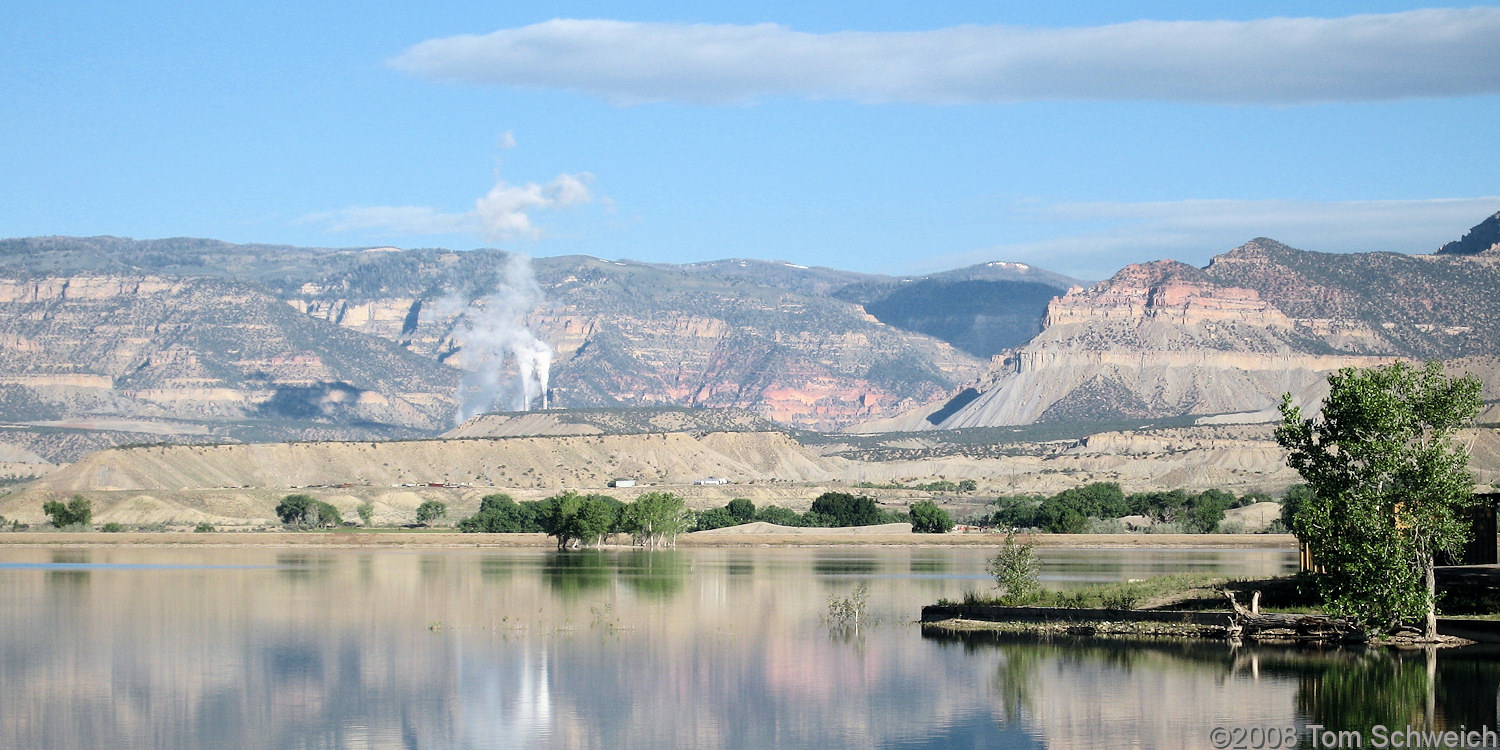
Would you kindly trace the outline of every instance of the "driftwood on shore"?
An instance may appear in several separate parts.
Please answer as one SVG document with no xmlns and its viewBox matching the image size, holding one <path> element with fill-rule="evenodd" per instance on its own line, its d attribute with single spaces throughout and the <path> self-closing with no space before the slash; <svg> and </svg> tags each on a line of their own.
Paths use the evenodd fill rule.
<svg viewBox="0 0 1500 750">
<path fill-rule="evenodd" d="M 1230 629 L 1231 635 L 1252 639 L 1268 638 L 1316 641 L 1364 641 L 1366 637 L 1362 629 L 1345 618 L 1333 618 L 1323 615 L 1275 613 L 1263 613 L 1259 611 L 1260 591 L 1253 592 L 1250 608 L 1239 603 L 1232 591 L 1224 591 L 1234 612 L 1233 623 Z"/>
</svg>

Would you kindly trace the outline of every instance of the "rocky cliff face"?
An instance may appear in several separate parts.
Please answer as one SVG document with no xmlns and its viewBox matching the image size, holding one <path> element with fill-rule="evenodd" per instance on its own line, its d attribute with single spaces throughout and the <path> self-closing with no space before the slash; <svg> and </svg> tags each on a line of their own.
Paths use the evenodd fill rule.
<svg viewBox="0 0 1500 750">
<path fill-rule="evenodd" d="M 941 341 L 881 324 L 856 305 L 811 293 L 758 284 L 745 277 L 752 270 L 733 263 L 734 275 L 715 265 L 693 270 L 576 257 L 539 259 L 533 263 L 547 300 L 525 322 L 557 351 L 551 382 L 551 403 L 561 407 L 674 405 L 743 408 L 782 423 L 810 429 L 829 429 L 901 410 L 938 397 L 980 372 L 981 362 Z M 360 332 L 393 341 L 411 351 L 448 363 L 462 344 L 453 337 L 457 315 L 474 291 L 442 306 L 441 284 L 423 295 L 344 297 L 332 284 L 305 284 L 286 298 L 292 308 Z M 804 286 L 816 290 L 830 285 L 821 269 Z M 796 267 L 782 266 L 781 274 L 797 272 Z"/>
<path fill-rule="evenodd" d="M 498 288 L 507 254 L 498 251 L 338 250 L 236 246 L 202 240 L 131 241 L 114 238 L 40 238 L 0 242 L 1 309 L 11 313 L 0 339 L 0 419 L 75 423 L 100 417 L 158 423 L 125 427 L 158 430 L 163 420 L 236 425 L 227 434 L 238 437 L 248 423 L 320 420 L 358 431 L 365 427 L 434 430 L 451 425 L 464 343 L 454 330 L 464 308 Z M 671 405 L 745 408 L 787 425 L 827 430 L 935 400 L 981 372 L 982 361 L 935 338 L 881 323 L 857 304 L 829 296 L 829 290 L 877 277 L 776 263 L 728 262 L 679 267 L 568 257 L 533 262 L 545 299 L 524 322 L 555 349 L 550 402 L 562 407 Z"/>
<path fill-rule="evenodd" d="M 1446 244 L 1436 251 L 1438 255 L 1475 255 L 1488 252 L 1500 254 L 1500 212 L 1498 212 L 1473 228 L 1460 239 Z"/>
<path fill-rule="evenodd" d="M 452 408 L 450 380 L 444 368 L 378 340 L 371 340 L 293 312 L 283 303 L 248 285 L 211 278 L 173 278 L 154 275 L 78 274 L 66 276 L 0 278 L 0 316 L 5 322 L 0 341 L 0 418 L 16 421 L 45 421 L 63 425 L 86 425 L 106 421 L 147 432 L 177 432 L 171 424 L 207 421 L 221 423 L 270 422 L 291 418 L 311 425 L 363 421 L 436 429 Z"/>
<path fill-rule="evenodd" d="M 974 387 L 978 394 L 958 409 L 926 408 L 861 429 L 923 429 L 1016 425 L 1036 422 L 1251 413 L 1245 418 L 1270 419 L 1281 393 L 1310 394 L 1332 369 L 1380 364 L 1396 358 L 1451 358 L 1496 351 L 1500 335 L 1500 262 L 1481 256 L 1328 255 L 1297 250 L 1260 238 L 1217 258 L 1204 270 L 1169 260 L 1130 266 L 1090 289 L 1075 288 L 1049 305 L 1042 333 L 1010 354 Z"/>
</svg>

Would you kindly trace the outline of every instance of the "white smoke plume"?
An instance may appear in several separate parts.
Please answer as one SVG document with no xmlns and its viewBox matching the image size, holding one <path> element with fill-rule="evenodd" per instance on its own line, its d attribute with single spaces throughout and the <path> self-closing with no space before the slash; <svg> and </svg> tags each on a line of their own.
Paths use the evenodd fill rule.
<svg viewBox="0 0 1500 750">
<path fill-rule="evenodd" d="M 514 252 L 507 257 L 496 291 L 465 306 L 452 334 L 459 345 L 464 374 L 458 391 L 459 408 L 455 420 L 460 423 L 477 414 L 492 410 L 527 411 L 540 399 L 541 408 L 547 407 L 547 393 L 553 349 L 526 326 L 525 317 L 543 301 L 544 295 L 534 276 L 530 257 Z M 505 367 L 507 356 L 514 362 L 514 375 Z"/>
</svg>

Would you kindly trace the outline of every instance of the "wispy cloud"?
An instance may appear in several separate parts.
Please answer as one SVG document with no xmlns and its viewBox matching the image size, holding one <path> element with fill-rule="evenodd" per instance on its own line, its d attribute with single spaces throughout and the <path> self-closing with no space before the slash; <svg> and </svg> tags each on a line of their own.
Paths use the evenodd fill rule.
<svg viewBox="0 0 1500 750">
<path fill-rule="evenodd" d="M 501 180 L 485 195 L 476 200 L 474 208 L 466 212 L 444 212 L 436 208 L 417 206 L 375 206 L 355 207 L 303 216 L 302 222 L 324 225 L 329 232 L 378 232 L 395 235 L 425 235 L 462 234 L 479 235 L 492 242 L 522 239 L 539 239 L 545 232 L 532 221 L 532 214 L 538 210 L 559 210 L 594 202 L 595 196 L 590 186 L 595 178 L 589 173 L 561 174 L 546 184 L 530 183 L 515 185 Z"/>
<path fill-rule="evenodd" d="M 1462 9 L 1430 9 L 1339 18 L 1275 18 L 1245 21 L 1141 21 L 1088 28 L 1038 29 L 1004 26 L 964 26 L 917 32 L 802 33 L 777 24 L 739 25 L 640 23 L 605 20 L 558 20 L 481 35 L 463 35 L 421 42 L 389 61 L 392 67 L 431 79 L 522 88 L 561 89 L 602 96 L 619 103 L 667 101 L 728 105 L 768 97 L 923 103 L 1015 102 L 1037 100 L 1147 100 L 1229 104 L 1292 104 L 1494 94 L 1500 90 L 1500 7 Z"/>
<path fill-rule="evenodd" d="M 1007 244 L 929 259 L 922 272 L 994 260 L 1019 260 L 1085 279 L 1104 279 L 1125 264 L 1168 258 L 1198 265 L 1255 237 L 1269 237 L 1301 249 L 1325 252 L 1381 251 L 1428 254 L 1500 209 L 1500 196 L 1457 199 L 1322 202 L 1279 200 L 1190 200 L 1166 202 L 1014 203 L 1005 210 L 1008 220 L 1040 234 L 1055 226 L 1056 236 L 1043 240 Z"/>
</svg>

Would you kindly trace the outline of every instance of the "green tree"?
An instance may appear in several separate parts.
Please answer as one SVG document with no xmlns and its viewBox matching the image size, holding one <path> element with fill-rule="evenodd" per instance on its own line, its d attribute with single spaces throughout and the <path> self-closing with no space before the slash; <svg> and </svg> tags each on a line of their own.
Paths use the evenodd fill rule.
<svg viewBox="0 0 1500 750">
<path fill-rule="evenodd" d="M 694 514 L 693 531 L 704 531 L 738 525 L 738 520 L 728 511 L 727 507 L 705 509 Z"/>
<path fill-rule="evenodd" d="M 1015 496 L 1000 496 L 991 502 L 996 508 L 988 522 L 999 526 L 1028 528 L 1040 526 L 1039 513 L 1040 498 L 1030 496 L 1019 495 Z"/>
<path fill-rule="evenodd" d="M 957 483 L 957 491 L 961 493 L 971 493 L 977 491 L 978 487 L 977 481 L 973 479 L 963 479 Z"/>
<path fill-rule="evenodd" d="M 1464 512 L 1472 502 L 1472 478 L 1467 470 L 1468 452 L 1450 439 L 1457 430 L 1471 423 L 1481 407 L 1480 384 L 1474 377 L 1449 378 L 1435 361 L 1418 370 L 1400 362 L 1369 369 L 1345 368 L 1329 376 L 1330 391 L 1319 419 L 1305 418 L 1288 393 L 1283 397 L 1276 441 L 1289 450 L 1288 464 L 1299 472 L 1313 491 L 1294 511 L 1292 528 L 1324 569 L 1317 581 L 1330 610 L 1355 617 L 1368 626 L 1393 627 L 1402 621 L 1424 616 L 1427 637 L 1437 637 L 1433 553 L 1459 550 L 1469 531 Z"/>
<path fill-rule="evenodd" d="M 460 531 L 474 533 L 531 533 L 545 531 L 538 517 L 538 508 L 544 503 L 534 501 L 518 503 L 508 495 L 497 493 L 483 497 L 478 512 L 473 516 L 460 520 L 457 525 Z"/>
<path fill-rule="evenodd" d="M 1314 493 L 1307 484 L 1299 484 L 1288 487 L 1281 500 L 1281 523 L 1288 531 L 1294 528 L 1294 519 L 1297 511 L 1303 504 L 1311 499 Z"/>
<path fill-rule="evenodd" d="M 624 506 L 620 524 L 624 531 L 631 534 L 636 544 L 653 547 L 675 544 L 676 536 L 689 527 L 689 513 L 682 498 L 670 493 L 650 492 L 637 497 L 634 501 Z"/>
<path fill-rule="evenodd" d="M 75 494 L 69 502 L 65 504 L 57 501 L 48 501 L 43 504 L 43 512 L 50 517 L 52 524 L 60 529 L 79 527 L 86 529 L 91 528 L 92 510 L 91 501 L 81 495 Z"/>
<path fill-rule="evenodd" d="M 286 495 L 274 510 L 284 524 L 295 527 L 316 528 L 342 525 L 342 519 L 337 509 L 330 504 L 304 494 Z"/>
<path fill-rule="evenodd" d="M 937 534 L 946 533 L 953 528 L 954 523 L 949 514 L 931 500 L 923 500 L 912 504 L 909 508 L 913 533 L 933 533 Z"/>
<path fill-rule="evenodd" d="M 773 504 L 757 509 L 754 520 L 783 526 L 796 527 L 804 525 L 802 515 L 790 509 L 781 507 Z"/>
<path fill-rule="evenodd" d="M 573 522 L 574 534 L 581 544 L 593 544 L 597 547 L 602 547 L 604 539 L 618 529 L 623 504 L 615 498 L 608 496 L 591 494 L 584 497 L 583 502 Z"/>
<path fill-rule="evenodd" d="M 1038 509 L 1037 517 L 1041 528 L 1045 531 L 1053 533 L 1080 534 L 1088 529 L 1088 517 L 1065 499 L 1055 496 L 1043 500 Z"/>
<path fill-rule="evenodd" d="M 317 501 L 311 496 L 304 494 L 285 495 L 275 509 L 275 513 L 284 525 L 301 525 L 307 508 Z"/>
<path fill-rule="evenodd" d="M 865 496 L 858 496 L 840 492 L 826 492 L 813 501 L 809 514 L 816 514 L 832 520 L 827 526 L 838 527 L 866 526 L 893 522 L 892 514 L 888 514 L 880 509 L 872 498 Z"/>
<path fill-rule="evenodd" d="M 424 524 L 428 523 L 439 518 L 447 517 L 447 507 L 445 503 L 435 500 L 427 500 L 419 505 L 416 514 L 417 521 Z"/>
<path fill-rule="evenodd" d="M 615 530 L 618 521 L 621 504 L 616 498 L 599 495 L 580 496 L 572 490 L 545 500 L 539 520 L 545 532 L 557 539 L 558 549 L 592 545 L 602 546 L 603 539 Z"/>
<path fill-rule="evenodd" d="M 754 518 L 756 510 L 754 504 L 751 500 L 744 498 L 734 498 L 725 507 L 729 514 L 739 523 L 745 523 L 749 522 Z"/>
<path fill-rule="evenodd" d="M 1039 582 L 1040 562 L 1035 558 L 1033 543 L 1017 544 L 1015 532 L 1009 531 L 998 553 L 988 561 L 988 570 L 995 580 L 1002 602 L 1011 605 L 1020 605 L 1035 601 L 1041 591 Z"/>
<path fill-rule="evenodd" d="M 373 501 L 367 501 L 361 503 L 356 507 L 356 511 L 363 525 L 367 527 L 371 526 L 373 517 L 374 507 Z"/>
<path fill-rule="evenodd" d="M 1186 510 L 1182 517 L 1182 521 L 1189 531 L 1206 534 L 1215 532 L 1225 516 L 1225 511 L 1232 506 L 1236 499 L 1233 494 L 1218 489 L 1210 489 L 1192 498 L 1189 502 Z"/>
</svg>

